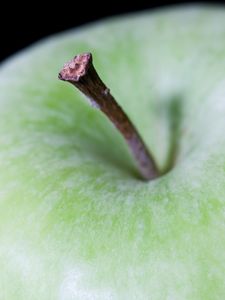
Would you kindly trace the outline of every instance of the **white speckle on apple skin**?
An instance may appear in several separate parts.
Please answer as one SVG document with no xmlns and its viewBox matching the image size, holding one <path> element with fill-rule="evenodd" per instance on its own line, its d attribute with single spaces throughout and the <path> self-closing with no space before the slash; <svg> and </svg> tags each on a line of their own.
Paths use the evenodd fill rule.
<svg viewBox="0 0 225 300">
<path fill-rule="evenodd" d="M 225 118 L 225 77 L 223 61 L 225 61 L 225 12 L 223 8 L 196 6 L 175 8 L 110 20 L 53 37 L 35 45 L 1 65 L 0 74 L 0 281 L 3 287 L 1 296 L 6 300 L 96 299 L 223 299 L 225 292 L 224 280 L 225 276 L 225 215 L 224 211 L 225 191 L 225 142 L 224 138 Z M 57 81 L 57 74 L 64 62 L 76 54 L 85 51 L 93 52 L 95 66 L 115 97 L 134 122 L 161 167 L 165 166 L 174 131 L 177 125 L 178 150 L 176 167 L 158 180 L 146 183 L 139 180 L 126 145 L 114 128 L 98 110 L 91 109 L 80 94 L 67 84 Z"/>
<path fill-rule="evenodd" d="M 114 299 L 116 295 L 113 295 L 113 293 L 109 291 L 106 291 L 103 289 L 96 290 L 93 288 L 88 287 L 87 280 L 86 281 L 87 275 L 88 274 L 93 274 L 93 270 L 89 269 L 89 270 L 82 271 L 83 267 L 78 267 L 80 268 L 74 268 L 66 273 L 63 281 L 61 287 L 60 286 L 59 300 L 68 300 L 72 299 L 81 300 L 85 299 L 86 300 L 102 300 L 106 299 L 109 300 Z"/>
</svg>

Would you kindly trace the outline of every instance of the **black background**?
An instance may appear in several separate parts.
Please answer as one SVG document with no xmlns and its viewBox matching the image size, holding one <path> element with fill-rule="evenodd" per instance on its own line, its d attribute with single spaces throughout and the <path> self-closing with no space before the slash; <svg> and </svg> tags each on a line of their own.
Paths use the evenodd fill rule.
<svg viewBox="0 0 225 300">
<path fill-rule="evenodd" d="M 0 45 L 0 61 L 19 50 L 40 39 L 51 34 L 84 24 L 85 23 L 100 19 L 108 16 L 147 9 L 151 9 L 162 6 L 167 6 L 171 4 L 184 3 L 193 3 L 196 1 L 145 1 L 137 0 L 126 4 L 127 1 L 123 3 L 117 4 L 112 0 L 106 0 L 105 4 L 100 4 L 97 0 L 91 1 L 89 3 L 84 1 L 80 2 L 74 0 L 71 4 L 64 1 L 52 4 L 46 2 L 44 3 L 30 1 L 30 4 L 24 4 L 19 1 L 19 4 L 15 5 L 12 2 L 4 5 L 4 9 L 1 9 L 0 28 L 0 36 L 1 40 Z M 215 4 L 218 3 L 224 3 L 224 1 L 207 1 L 207 3 Z"/>
</svg>

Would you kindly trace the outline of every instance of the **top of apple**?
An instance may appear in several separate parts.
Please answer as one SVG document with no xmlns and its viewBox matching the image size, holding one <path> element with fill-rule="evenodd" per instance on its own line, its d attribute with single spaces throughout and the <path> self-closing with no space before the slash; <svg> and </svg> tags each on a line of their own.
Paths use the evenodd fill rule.
<svg viewBox="0 0 225 300">
<path fill-rule="evenodd" d="M 0 70 L 0 265 L 1 299 L 117 299 L 223 299 L 225 292 L 224 280 L 225 276 L 225 140 L 224 136 L 225 122 L 225 10 L 220 8 L 184 6 L 166 10 L 119 18 L 103 22 L 51 38 L 30 48 L 2 65 Z M 170 172 L 154 181 L 144 182 L 139 179 L 128 149 L 119 134 L 99 111 L 92 110 L 82 99 L 81 95 L 55 78 L 59 68 L 67 57 L 73 57 L 74 52 L 82 53 L 88 50 L 94 54 L 96 65 L 104 81 L 112 87 L 113 93 L 136 126 L 152 153 L 160 170 L 164 170 L 168 162 L 173 161 L 175 165 Z"/>
</svg>

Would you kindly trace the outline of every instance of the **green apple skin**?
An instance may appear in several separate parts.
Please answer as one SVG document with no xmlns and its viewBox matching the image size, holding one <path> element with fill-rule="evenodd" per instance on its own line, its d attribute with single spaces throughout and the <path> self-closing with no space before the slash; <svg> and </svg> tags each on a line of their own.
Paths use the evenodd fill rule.
<svg viewBox="0 0 225 300">
<path fill-rule="evenodd" d="M 128 299 L 223 299 L 225 294 L 225 69 L 225 11 L 223 7 L 181 6 L 172 8 L 111 19 L 49 38 L 33 46 L 2 64 L 0 72 L 0 287 L 2 300 L 20 299 L 45 300 Z M 116 98 L 136 125 L 162 170 L 176 154 L 176 166 L 168 173 L 155 181 L 144 182 L 139 179 L 136 168 L 126 144 L 120 135 L 101 112 L 90 107 L 84 97 L 70 85 L 57 80 L 57 74 L 64 63 L 78 53 L 89 51 L 93 53 L 95 65 Z"/>
</svg>

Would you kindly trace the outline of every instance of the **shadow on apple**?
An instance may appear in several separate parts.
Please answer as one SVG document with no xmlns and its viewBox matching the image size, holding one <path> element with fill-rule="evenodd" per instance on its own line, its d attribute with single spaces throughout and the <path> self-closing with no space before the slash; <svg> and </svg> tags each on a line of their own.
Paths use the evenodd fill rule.
<svg viewBox="0 0 225 300">
<path fill-rule="evenodd" d="M 176 163 L 177 156 L 179 152 L 179 150 L 181 134 L 182 114 L 183 114 L 182 109 L 182 99 L 179 95 L 175 95 L 170 101 L 166 102 L 167 107 L 166 108 L 168 114 L 169 136 L 169 140 L 170 140 L 165 167 L 162 173 L 165 174 L 172 170 Z"/>
</svg>

